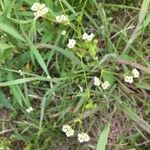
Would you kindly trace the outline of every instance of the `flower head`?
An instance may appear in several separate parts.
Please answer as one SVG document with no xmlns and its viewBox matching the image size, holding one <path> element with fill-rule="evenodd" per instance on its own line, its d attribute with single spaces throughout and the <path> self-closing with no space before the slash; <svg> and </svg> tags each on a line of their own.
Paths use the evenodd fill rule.
<svg viewBox="0 0 150 150">
<path fill-rule="evenodd" d="M 79 133 L 78 136 L 78 141 L 81 143 L 90 141 L 90 138 L 88 134 L 83 132 L 84 133 Z"/>
<path fill-rule="evenodd" d="M 94 84 L 95 86 L 99 86 L 101 83 L 100 79 L 99 78 L 95 76 L 93 80 L 94 80 Z"/>
<path fill-rule="evenodd" d="M 33 107 L 28 107 L 30 108 L 26 109 L 26 112 L 29 113 L 33 111 Z"/>
<path fill-rule="evenodd" d="M 43 17 L 47 12 L 48 14 L 48 8 L 44 5 L 46 4 L 34 3 L 31 8 L 32 11 L 34 11 L 34 15 L 35 17 L 34 18 L 35 20 L 39 18 L 39 17 Z"/>
<path fill-rule="evenodd" d="M 74 47 L 76 44 L 76 40 L 73 39 L 69 39 L 69 41 L 67 45 L 69 48 L 74 48 Z"/>
<path fill-rule="evenodd" d="M 62 131 L 66 133 L 68 131 L 72 129 L 70 125 L 63 125 L 62 130 Z"/>
<path fill-rule="evenodd" d="M 23 75 L 23 74 L 22 70 L 18 70 L 19 73 L 22 77 Z"/>
<path fill-rule="evenodd" d="M 57 23 L 58 22 L 59 23 L 64 22 L 68 22 L 69 20 L 68 16 L 63 14 L 62 14 L 60 15 L 59 15 L 55 17 Z"/>
<path fill-rule="evenodd" d="M 62 127 L 62 131 L 67 135 L 65 136 L 70 137 L 74 135 L 74 131 L 70 125 L 65 125 Z"/>
<path fill-rule="evenodd" d="M 133 76 L 129 75 L 126 75 L 124 79 L 125 81 L 125 82 L 129 83 L 133 83 Z"/>
<path fill-rule="evenodd" d="M 104 81 L 106 82 L 102 83 L 102 85 L 101 85 L 104 90 L 109 88 L 110 87 L 110 83 L 108 81 Z"/>
<path fill-rule="evenodd" d="M 135 67 L 132 71 L 132 74 L 134 78 L 139 78 L 140 73 L 139 72 Z"/>
<path fill-rule="evenodd" d="M 86 41 L 92 41 L 95 35 L 93 33 L 89 34 L 85 33 L 82 35 L 82 39 Z"/>
<path fill-rule="evenodd" d="M 32 6 L 31 9 L 33 11 L 38 11 L 40 7 L 40 3 L 35 2 Z"/>
<path fill-rule="evenodd" d="M 67 130 L 66 135 L 68 137 L 70 137 L 74 135 L 74 130 L 72 129 L 68 131 Z"/>
<path fill-rule="evenodd" d="M 67 30 L 64 30 L 60 33 L 64 36 L 65 36 L 67 32 L 65 31 Z"/>
</svg>

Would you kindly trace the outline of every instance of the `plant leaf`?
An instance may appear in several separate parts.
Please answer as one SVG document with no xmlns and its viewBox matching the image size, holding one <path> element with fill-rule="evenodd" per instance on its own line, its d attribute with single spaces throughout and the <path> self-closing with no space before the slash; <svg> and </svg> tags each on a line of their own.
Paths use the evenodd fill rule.
<svg viewBox="0 0 150 150">
<path fill-rule="evenodd" d="M 0 91 L 0 103 L 1 103 L 3 107 L 11 109 L 14 109 L 9 101 L 3 93 L 4 92 Z"/>
<path fill-rule="evenodd" d="M 107 142 L 108 137 L 110 130 L 110 122 L 104 129 L 101 134 L 97 145 L 96 150 L 105 150 L 105 149 Z"/>
<path fill-rule="evenodd" d="M 0 29 L 7 33 L 11 35 L 15 38 L 20 40 L 21 41 L 26 42 L 26 41 L 22 35 L 15 29 L 11 26 L 7 24 L 3 23 L 0 23 Z"/>
<path fill-rule="evenodd" d="M 32 45 L 30 46 L 31 50 L 35 56 L 38 62 L 47 75 L 48 77 L 49 75 L 46 64 L 45 63 L 41 55 L 34 45 Z"/>
</svg>

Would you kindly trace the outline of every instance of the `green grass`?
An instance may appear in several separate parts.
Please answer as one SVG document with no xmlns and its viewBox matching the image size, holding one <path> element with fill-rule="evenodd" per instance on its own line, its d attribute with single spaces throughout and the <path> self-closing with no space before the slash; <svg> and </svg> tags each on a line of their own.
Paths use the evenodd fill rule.
<svg viewBox="0 0 150 150">
<path fill-rule="evenodd" d="M 102 150 L 148 150 L 150 146 L 150 94 L 150 54 L 150 0 L 54 0 L 42 0 L 41 3 L 45 3 L 49 11 L 44 17 L 38 18 L 35 22 L 33 12 L 31 8 L 35 0 L 1 0 L 0 3 L 0 150 Z M 133 68 L 137 68 L 140 73 L 140 77 L 134 80 L 132 84 L 124 82 L 124 76 L 131 73 Z M 102 81 L 108 81 L 111 87 L 104 91 L 101 86 L 97 87 L 93 85 L 93 79 L 95 75 Z M 62 126 L 66 124 L 70 124 L 75 131 L 74 137 L 67 138 L 62 131 Z M 82 144 L 78 142 L 77 135 L 79 132 L 86 132 L 90 137 L 90 141 Z M 69 18 L 69 24 L 65 23 L 57 24 L 55 17 L 61 14 L 66 14 Z M 93 32 L 95 35 L 93 42 L 85 42 L 82 38 L 83 32 Z M 75 48 L 71 49 L 67 48 L 68 40 L 72 38 L 76 39 L 77 43 Z M 34 110 L 30 113 L 25 112 L 31 106 Z M 61 34 L 65 29 L 66 35 Z M 94 59 L 97 55 L 98 59 Z"/>
</svg>

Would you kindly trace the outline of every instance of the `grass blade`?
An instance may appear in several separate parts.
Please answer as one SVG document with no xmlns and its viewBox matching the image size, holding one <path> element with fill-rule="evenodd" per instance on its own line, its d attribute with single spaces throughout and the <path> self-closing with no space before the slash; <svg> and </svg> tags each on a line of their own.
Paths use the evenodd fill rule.
<svg viewBox="0 0 150 150">
<path fill-rule="evenodd" d="M 72 13 L 76 16 L 77 16 L 77 14 L 71 5 L 65 0 L 61 0 Z"/>
<path fill-rule="evenodd" d="M 74 55 L 71 51 L 68 51 L 61 48 L 57 46 L 49 44 L 40 44 L 42 45 L 37 45 L 37 47 L 42 48 L 49 48 L 54 50 L 60 53 L 65 56 L 71 60 L 76 64 L 81 64 L 80 60 L 76 57 Z"/>
<path fill-rule="evenodd" d="M 7 33 L 11 35 L 15 38 L 20 40 L 21 41 L 26 42 L 26 41 L 22 35 L 18 32 L 17 31 L 17 30 L 13 28 L 13 27 L 9 25 L 4 23 L 0 23 L 0 29 Z"/>
<path fill-rule="evenodd" d="M 129 116 L 130 120 L 131 119 L 139 126 L 149 134 L 150 134 L 150 125 L 144 120 L 135 113 L 132 109 L 127 106 L 127 104 L 123 103 L 121 104 L 122 108 L 122 109 L 124 112 L 125 113 Z"/>
<path fill-rule="evenodd" d="M 96 150 L 105 150 L 105 149 L 107 142 L 108 137 L 110 130 L 110 122 L 104 129 L 101 134 L 97 145 Z"/>
<path fill-rule="evenodd" d="M 31 50 L 35 56 L 38 62 L 47 75 L 48 77 L 49 75 L 48 71 L 47 68 L 47 67 L 41 55 L 34 45 L 31 45 L 30 49 L 31 47 Z"/>
<path fill-rule="evenodd" d="M 143 22 L 146 15 L 147 14 L 150 2 L 150 0 L 144 0 L 142 4 L 142 6 L 139 14 L 138 23 L 136 27 L 131 36 L 131 37 L 128 42 L 124 50 L 124 53 L 127 51 L 130 46 L 130 45 L 136 38 L 141 27 L 141 25 Z"/>
<path fill-rule="evenodd" d="M 31 78 L 27 78 L 12 80 L 13 81 L 2 82 L 0 83 L 0 87 L 2 87 L 14 85 L 22 84 L 28 82 L 39 80 L 49 81 L 49 80 L 43 77 L 44 78 L 40 77 L 29 77 Z"/>
</svg>

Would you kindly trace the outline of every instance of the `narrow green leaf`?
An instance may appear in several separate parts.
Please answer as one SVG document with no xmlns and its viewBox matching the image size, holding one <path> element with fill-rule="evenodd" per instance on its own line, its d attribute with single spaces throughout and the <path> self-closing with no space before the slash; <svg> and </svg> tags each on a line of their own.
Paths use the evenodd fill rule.
<svg viewBox="0 0 150 150">
<path fill-rule="evenodd" d="M 137 37 L 138 36 L 138 32 L 140 31 L 142 23 L 144 22 L 144 18 L 146 17 L 150 3 L 150 0 L 143 0 L 142 6 L 140 12 L 139 11 L 139 16 L 137 25 L 132 34 L 130 37 L 130 38 L 127 43 L 126 46 L 123 51 L 125 53 L 133 42 Z"/>
<path fill-rule="evenodd" d="M 39 80 L 49 81 L 47 80 L 49 79 L 47 79 L 43 77 L 44 78 L 40 77 L 29 77 L 31 78 L 27 78 L 12 80 L 13 81 L 2 82 L 0 83 L 0 87 L 10 86 L 13 85 L 22 84 L 28 82 Z"/>
<path fill-rule="evenodd" d="M 141 82 L 143 83 L 136 83 L 136 86 L 143 89 L 150 90 L 150 85 L 147 83 Z"/>
<path fill-rule="evenodd" d="M 124 112 L 125 113 L 131 118 L 129 119 L 132 119 L 135 123 L 149 134 L 150 134 L 150 124 L 144 120 L 142 119 L 144 118 L 139 117 L 127 104 L 122 102 L 121 104 L 122 108 L 122 109 Z"/>
<path fill-rule="evenodd" d="M 77 16 L 77 14 L 71 5 L 65 0 L 61 0 L 66 6 L 66 8 L 67 6 L 69 10 L 76 16 Z"/>
<path fill-rule="evenodd" d="M 10 44 L 0 42 L 0 50 L 4 50 L 9 48 L 13 48 L 14 46 Z"/>
<path fill-rule="evenodd" d="M 41 55 L 34 45 L 31 45 L 30 48 L 31 50 L 35 56 L 38 62 L 47 75 L 48 77 L 49 75 L 46 64 L 45 63 Z"/>
<path fill-rule="evenodd" d="M 150 0 L 144 0 L 142 4 L 142 5 L 139 16 L 139 23 L 140 25 L 143 21 L 148 11 L 149 6 L 150 2 Z"/>
<path fill-rule="evenodd" d="M 7 33 L 11 35 L 15 38 L 20 40 L 24 42 L 26 42 L 26 41 L 20 33 L 15 29 L 11 26 L 7 24 L 3 23 L 0 23 L 0 29 Z"/>
<path fill-rule="evenodd" d="M 108 137 L 110 130 L 110 122 L 104 129 L 101 134 L 97 145 L 96 150 L 105 150 L 105 149 L 107 142 Z"/>
<path fill-rule="evenodd" d="M 76 57 L 75 56 L 71 51 L 65 50 L 57 46 L 49 44 L 40 44 L 42 45 L 37 45 L 37 47 L 42 48 L 49 48 L 54 50 L 60 53 L 68 58 L 76 64 L 80 64 L 79 65 L 81 64 L 80 60 Z"/>
</svg>

